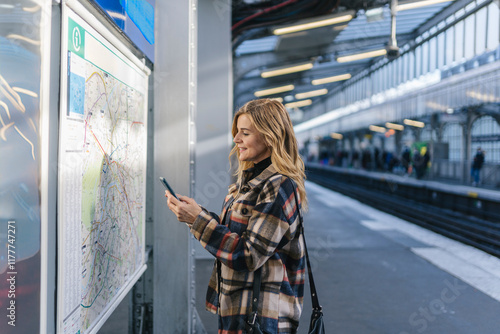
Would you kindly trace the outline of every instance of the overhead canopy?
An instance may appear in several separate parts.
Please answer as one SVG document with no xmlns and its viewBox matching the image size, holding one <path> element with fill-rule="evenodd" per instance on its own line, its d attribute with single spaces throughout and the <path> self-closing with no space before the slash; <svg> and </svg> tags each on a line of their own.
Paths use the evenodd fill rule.
<svg viewBox="0 0 500 334">
<path fill-rule="evenodd" d="M 238 5 L 233 4 L 233 28 L 237 26 L 233 31 L 234 61 L 235 105 L 240 105 L 249 100 L 255 98 L 254 92 L 261 90 L 290 84 L 294 84 L 295 90 L 269 96 L 284 98 L 286 102 L 297 101 L 295 94 L 326 88 L 330 93 L 349 81 L 342 80 L 318 85 L 312 85 L 312 80 L 349 73 L 351 78 L 371 67 L 377 61 L 385 57 L 384 52 L 391 43 L 391 14 L 390 1 L 334 1 L 338 6 L 332 7 L 330 12 L 316 13 L 311 8 L 295 14 L 287 13 L 288 22 L 284 22 L 277 9 L 269 12 L 276 14 L 276 21 L 269 18 L 266 23 L 256 23 L 245 30 L 241 30 L 241 26 L 250 25 L 251 19 L 238 26 L 238 22 L 245 20 Z M 422 7 L 396 12 L 396 36 L 397 46 L 409 49 L 425 30 L 450 16 L 471 1 L 448 1 Z M 327 16 L 340 16 L 347 13 L 354 13 L 354 18 L 349 21 L 323 27 L 282 35 L 273 35 L 274 28 L 308 22 Z M 312 69 L 266 78 L 260 76 L 263 71 L 301 64 L 305 62 L 313 62 Z M 372 51 L 379 51 L 381 55 L 352 61 L 348 58 L 344 63 L 342 57 Z M 261 12 L 266 3 L 270 9 L 274 1 L 259 2 Z M 313 103 L 326 96 L 313 97 Z M 290 7 L 297 1 L 286 1 Z M 316 14 L 306 18 L 307 13 Z"/>
</svg>

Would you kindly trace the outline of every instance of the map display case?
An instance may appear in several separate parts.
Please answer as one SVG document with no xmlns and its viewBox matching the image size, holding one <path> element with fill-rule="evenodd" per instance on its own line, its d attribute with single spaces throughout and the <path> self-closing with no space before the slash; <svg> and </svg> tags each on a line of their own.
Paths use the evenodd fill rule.
<svg viewBox="0 0 500 334">
<path fill-rule="evenodd" d="M 149 70 L 76 1 L 68 6 L 64 3 L 62 8 L 61 85 L 61 96 L 59 126 L 58 201 L 58 295 L 57 326 L 59 333 L 96 333 L 145 270 L 145 221 L 148 83 Z"/>
</svg>

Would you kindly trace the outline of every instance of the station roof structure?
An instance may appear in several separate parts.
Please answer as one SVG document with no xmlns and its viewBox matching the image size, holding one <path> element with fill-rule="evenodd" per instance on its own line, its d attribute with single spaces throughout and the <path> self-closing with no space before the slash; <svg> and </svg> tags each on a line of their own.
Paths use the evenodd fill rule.
<svg viewBox="0 0 500 334">
<path fill-rule="evenodd" d="M 249 100 L 259 97 L 282 98 L 284 103 L 298 102 L 306 97 L 316 103 L 340 86 L 348 83 L 349 79 L 362 72 L 368 70 L 377 62 L 384 58 L 388 60 L 396 58 L 390 54 L 391 44 L 407 50 L 426 31 L 471 2 L 467 0 L 445 1 L 441 0 L 399 1 L 392 1 L 392 6 L 397 5 L 395 13 L 395 32 L 392 31 L 391 0 L 376 0 L 354 1 L 345 0 L 313 1 L 275 1 L 241 0 L 232 2 L 232 22 L 234 85 L 234 102 L 237 107 Z M 339 18 L 339 22 L 316 28 L 281 34 L 277 29 L 304 24 L 311 26 L 320 20 L 329 20 L 324 23 L 334 22 Z M 349 56 L 375 51 L 371 56 L 356 60 Z M 269 94 L 266 90 L 280 87 L 286 87 L 284 92 Z M 310 92 L 315 96 L 307 97 L 307 94 L 296 95 Z"/>
</svg>

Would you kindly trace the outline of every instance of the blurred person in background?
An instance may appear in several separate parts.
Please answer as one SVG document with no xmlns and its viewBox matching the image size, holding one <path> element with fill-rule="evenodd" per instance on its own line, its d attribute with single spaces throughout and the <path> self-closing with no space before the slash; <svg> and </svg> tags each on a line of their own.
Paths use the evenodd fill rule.
<svg viewBox="0 0 500 334">
<path fill-rule="evenodd" d="M 484 151 L 481 150 L 481 147 L 478 147 L 475 156 L 474 156 L 471 168 L 471 176 L 473 180 L 472 183 L 473 186 L 477 186 L 479 184 L 480 180 L 480 171 L 484 163 L 485 159 Z"/>
</svg>

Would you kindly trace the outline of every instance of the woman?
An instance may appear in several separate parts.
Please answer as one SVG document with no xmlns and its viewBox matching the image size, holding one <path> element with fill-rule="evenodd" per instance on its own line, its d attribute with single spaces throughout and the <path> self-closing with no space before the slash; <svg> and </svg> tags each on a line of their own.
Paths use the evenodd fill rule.
<svg viewBox="0 0 500 334">
<path fill-rule="evenodd" d="M 298 209 L 306 203 L 304 164 L 298 153 L 297 143 L 290 118 L 284 106 L 279 102 L 268 99 L 249 101 L 234 116 L 232 131 L 235 145 L 230 154 L 238 156 L 237 182 L 229 187 L 229 192 L 225 199 L 221 217 L 198 206 L 193 199 L 179 195 L 180 202 L 167 192 L 168 206 L 176 215 L 179 221 L 187 223 L 193 236 L 222 264 L 214 267 L 207 292 L 206 309 L 219 315 L 219 333 L 244 333 L 246 322 L 250 313 L 254 272 L 261 267 L 262 282 L 259 297 L 258 322 L 265 333 L 296 333 L 302 308 L 304 277 L 304 247 L 299 228 Z"/>
</svg>

